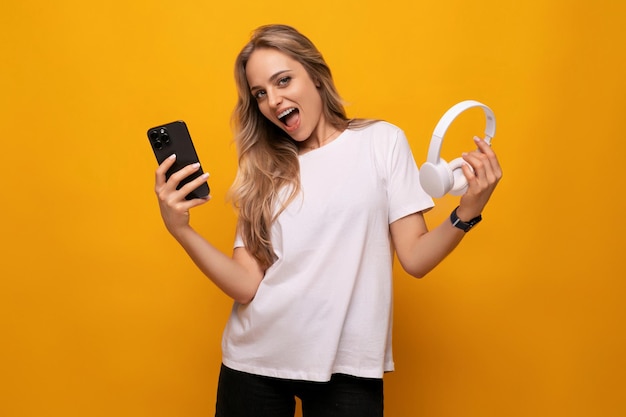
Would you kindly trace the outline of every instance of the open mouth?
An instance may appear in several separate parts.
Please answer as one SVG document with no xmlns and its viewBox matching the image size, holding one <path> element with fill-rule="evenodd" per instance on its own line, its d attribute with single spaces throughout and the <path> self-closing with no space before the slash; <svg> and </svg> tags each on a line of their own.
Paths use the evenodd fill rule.
<svg viewBox="0 0 626 417">
<path fill-rule="evenodd" d="M 296 125 L 299 119 L 299 110 L 295 108 L 290 108 L 285 110 L 278 115 L 278 119 L 288 128 L 293 127 Z"/>
</svg>

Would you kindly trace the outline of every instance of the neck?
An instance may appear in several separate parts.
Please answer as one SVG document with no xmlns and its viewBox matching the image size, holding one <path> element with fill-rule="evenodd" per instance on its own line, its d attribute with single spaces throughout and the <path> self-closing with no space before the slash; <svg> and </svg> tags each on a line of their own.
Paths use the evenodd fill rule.
<svg viewBox="0 0 626 417">
<path fill-rule="evenodd" d="M 324 129 L 324 132 L 320 132 L 303 142 L 299 143 L 299 148 L 302 152 L 304 150 L 308 151 L 312 150 L 317 149 L 331 142 L 339 136 L 340 130 L 332 126 L 327 127 L 329 128 Z"/>
</svg>

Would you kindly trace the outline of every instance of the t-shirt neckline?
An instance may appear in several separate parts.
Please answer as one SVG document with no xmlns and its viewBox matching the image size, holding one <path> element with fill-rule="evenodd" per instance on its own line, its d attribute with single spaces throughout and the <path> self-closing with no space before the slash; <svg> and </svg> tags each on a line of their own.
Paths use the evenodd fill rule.
<svg viewBox="0 0 626 417">
<path fill-rule="evenodd" d="M 324 151 L 330 149 L 335 146 L 335 144 L 341 141 L 347 134 L 350 128 L 346 128 L 332 141 L 318 148 L 312 149 L 302 154 L 298 155 L 299 159 L 307 158 L 311 155 L 317 155 L 326 152 Z"/>
</svg>

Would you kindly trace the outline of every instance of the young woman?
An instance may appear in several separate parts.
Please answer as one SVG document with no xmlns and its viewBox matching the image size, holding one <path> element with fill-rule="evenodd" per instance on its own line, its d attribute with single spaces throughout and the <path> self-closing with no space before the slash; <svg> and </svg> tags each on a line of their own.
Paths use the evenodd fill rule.
<svg viewBox="0 0 626 417">
<path fill-rule="evenodd" d="M 429 232 L 422 213 L 434 204 L 420 187 L 417 168 L 403 131 L 383 121 L 348 119 L 326 63 L 311 41 L 291 27 L 280 25 L 258 27 L 237 58 L 235 67 L 238 101 L 234 111 L 235 133 L 240 169 L 230 194 L 239 214 L 238 231 L 232 256 L 221 253 L 189 225 L 189 210 L 208 201 L 203 199 L 187 201 L 184 196 L 207 179 L 206 174 L 176 191 L 178 183 L 198 168 L 190 164 L 165 181 L 165 173 L 175 160 L 173 155 L 156 170 L 156 191 L 165 225 L 201 270 L 235 302 L 223 336 L 223 363 L 219 381 L 216 416 L 294 416 L 295 396 L 301 398 L 304 416 L 383 416 L 383 373 L 394 370 L 391 348 L 392 259 L 394 249 L 403 268 L 414 277 L 422 277 L 443 260 L 460 242 L 465 232 L 447 220 Z M 496 156 L 487 143 L 476 138 L 477 149 L 462 156 L 469 166 L 462 168 L 470 186 L 461 199 L 455 215 L 466 222 L 479 217 L 502 175 Z"/>
</svg>

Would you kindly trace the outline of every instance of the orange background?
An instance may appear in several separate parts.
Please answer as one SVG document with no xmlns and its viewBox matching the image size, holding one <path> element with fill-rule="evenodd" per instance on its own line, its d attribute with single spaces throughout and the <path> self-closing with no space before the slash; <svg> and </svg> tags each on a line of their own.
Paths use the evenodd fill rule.
<svg viewBox="0 0 626 417">
<path fill-rule="evenodd" d="M 383 118 L 405 129 L 419 165 L 424 162 L 431 133 L 441 114 L 455 102 L 470 98 L 485 102 L 495 111 L 498 123 L 494 144 L 506 174 L 484 215 L 485 220 L 435 272 L 419 282 L 396 268 L 395 334 L 396 372 L 385 376 L 387 416 L 626 416 L 626 363 L 624 238 L 626 234 L 623 161 L 626 154 L 623 123 L 626 106 L 625 3 L 608 0 L 593 2 L 571 1 L 354 1 L 278 2 L 258 1 L 113 1 L 105 2 L 8 0 L 0 8 L 0 96 L 2 179 L 0 206 L 2 218 L 0 300 L 0 416 L 205 416 L 213 414 L 222 329 L 232 303 L 198 272 L 162 226 L 153 192 L 154 159 L 144 133 L 149 126 L 178 119 L 186 119 L 211 182 L 213 202 L 192 212 L 193 225 L 219 247 L 230 253 L 236 216 L 223 199 L 237 168 L 228 119 L 236 98 L 232 74 L 233 60 L 254 26 L 278 22 L 294 25 L 310 37 L 324 53 L 352 116 Z M 448 160 L 473 147 L 469 136 L 483 131 L 480 111 L 462 116 L 446 136 L 443 156 Z M 426 218 L 432 226 L 444 220 L 457 201 L 446 196 Z"/>
</svg>

